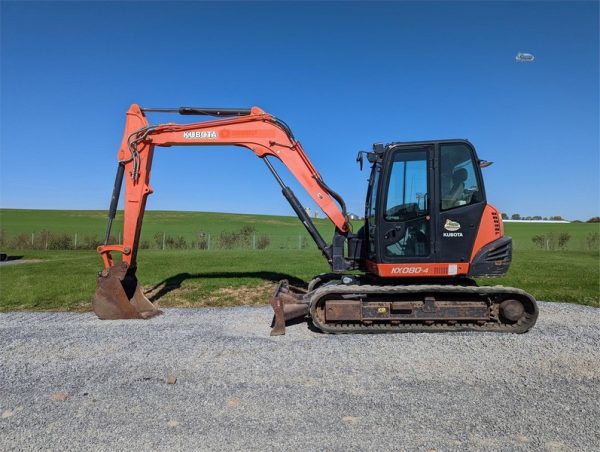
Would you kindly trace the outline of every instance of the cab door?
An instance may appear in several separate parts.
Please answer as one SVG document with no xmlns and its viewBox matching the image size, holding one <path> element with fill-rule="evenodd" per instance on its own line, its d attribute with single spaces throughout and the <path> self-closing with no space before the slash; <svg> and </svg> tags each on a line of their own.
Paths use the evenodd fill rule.
<svg viewBox="0 0 600 452">
<path fill-rule="evenodd" d="M 472 250 L 486 202 L 484 189 L 479 162 L 474 149 L 469 142 L 465 141 L 439 142 L 438 159 L 436 163 L 438 183 L 438 191 L 439 201 L 436 206 L 439 212 L 439 224 L 435 234 L 437 242 L 437 262 L 469 262 L 470 255 Z"/>
<path fill-rule="evenodd" d="M 433 166 L 433 145 L 397 145 L 390 148 L 384 160 L 383 180 L 380 186 L 380 198 L 378 204 L 378 243 L 378 262 L 387 263 L 408 263 L 431 262 L 434 249 L 432 233 L 434 229 L 431 201 L 434 179 L 432 170 Z"/>
</svg>

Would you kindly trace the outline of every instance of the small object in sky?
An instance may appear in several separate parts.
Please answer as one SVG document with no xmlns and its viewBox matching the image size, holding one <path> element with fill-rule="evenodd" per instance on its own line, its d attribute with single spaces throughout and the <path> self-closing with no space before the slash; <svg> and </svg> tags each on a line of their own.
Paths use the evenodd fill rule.
<svg viewBox="0 0 600 452">
<path fill-rule="evenodd" d="M 533 55 L 529 53 L 518 52 L 515 58 L 517 62 L 533 62 L 535 58 L 534 55 Z"/>
</svg>

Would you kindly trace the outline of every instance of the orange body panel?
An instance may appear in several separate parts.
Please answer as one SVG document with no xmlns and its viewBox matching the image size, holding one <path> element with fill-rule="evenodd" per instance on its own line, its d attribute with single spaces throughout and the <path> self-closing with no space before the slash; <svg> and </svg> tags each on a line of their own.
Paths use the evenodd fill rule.
<svg viewBox="0 0 600 452">
<path fill-rule="evenodd" d="M 407 264 L 377 263 L 368 260 L 366 261 L 368 271 L 381 277 L 392 277 L 399 278 L 408 277 L 412 278 L 417 277 L 428 277 L 463 276 L 468 274 L 470 265 L 467 263 L 413 263 Z M 496 208 L 489 204 L 487 204 L 483 211 L 470 259 L 471 262 L 482 247 L 500 238 L 504 235 L 504 228 L 500 214 Z"/>
<path fill-rule="evenodd" d="M 482 215 L 470 259 L 471 262 L 482 247 L 504 236 L 504 228 L 501 216 L 497 209 L 491 205 L 487 203 Z"/>
<path fill-rule="evenodd" d="M 308 158 L 299 142 L 291 138 L 278 122 L 273 117 L 257 107 L 252 107 L 250 115 L 185 124 L 168 123 L 150 127 L 147 120 L 139 105 L 134 104 L 128 109 L 125 130 L 117 158 L 125 167 L 125 195 L 123 244 L 99 247 L 98 251 L 102 256 L 106 268 L 112 267 L 113 261 L 110 252 L 126 248 L 132 252 L 122 254 L 122 260 L 129 265 L 135 265 L 136 255 L 147 196 L 153 191 L 150 185 L 150 173 L 154 146 L 166 147 L 176 145 L 230 145 L 244 147 L 251 150 L 259 157 L 271 156 L 280 160 L 290 171 L 339 230 L 346 232 L 349 228 L 348 221 L 332 197 L 319 182 L 321 177 Z"/>
<path fill-rule="evenodd" d="M 407 264 L 377 263 L 367 260 L 367 268 L 369 272 L 382 277 L 405 278 L 425 277 L 430 278 L 436 277 L 455 276 L 468 274 L 469 267 L 469 263 L 421 263 Z"/>
<path fill-rule="evenodd" d="M 331 196 L 322 188 L 318 182 L 321 177 L 312 164 L 298 141 L 291 141 L 287 133 L 275 122 L 273 117 L 254 106 L 250 115 L 229 119 L 222 119 L 186 125 L 165 125 L 160 127 L 148 137 L 148 141 L 157 146 L 186 145 L 233 145 L 247 148 L 251 150 L 259 157 L 272 156 L 280 160 L 290 171 L 301 184 L 312 198 L 338 228 L 342 231 L 348 230 L 347 221 Z"/>
</svg>

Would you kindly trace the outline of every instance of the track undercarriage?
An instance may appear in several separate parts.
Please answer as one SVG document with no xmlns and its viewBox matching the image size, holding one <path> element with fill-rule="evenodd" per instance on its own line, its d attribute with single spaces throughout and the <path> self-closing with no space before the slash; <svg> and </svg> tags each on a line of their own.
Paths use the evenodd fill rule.
<svg viewBox="0 0 600 452">
<path fill-rule="evenodd" d="M 271 301 L 275 314 L 274 326 L 271 335 L 285 334 L 285 321 L 309 315 L 315 327 L 326 333 L 384 333 L 407 332 L 441 332 L 464 331 L 523 333 L 529 330 L 535 323 L 539 312 L 534 297 L 519 289 L 501 286 L 453 285 L 441 284 L 387 285 L 357 284 L 355 279 L 349 279 L 349 284 L 332 281 L 302 295 L 292 293 L 286 281 L 280 282 Z"/>
</svg>

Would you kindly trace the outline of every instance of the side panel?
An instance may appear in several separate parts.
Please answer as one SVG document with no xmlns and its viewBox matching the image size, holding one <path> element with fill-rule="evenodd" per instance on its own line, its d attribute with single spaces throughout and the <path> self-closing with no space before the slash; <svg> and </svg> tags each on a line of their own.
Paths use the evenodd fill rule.
<svg viewBox="0 0 600 452">
<path fill-rule="evenodd" d="M 479 225 L 486 207 L 485 202 L 471 205 L 458 208 L 440 213 L 438 226 L 435 238 L 438 244 L 438 251 L 437 260 L 445 262 L 469 262 L 474 244 L 478 235 Z"/>
<path fill-rule="evenodd" d="M 376 263 L 371 261 L 367 261 L 367 268 L 369 272 L 382 277 L 392 277 L 396 278 L 405 277 L 411 278 L 418 277 L 423 277 L 430 278 L 435 277 L 468 275 L 469 269 L 469 263 L 426 263 L 400 264 Z"/>
<path fill-rule="evenodd" d="M 512 238 L 504 236 L 496 240 L 483 246 L 472 259 L 469 270 L 469 276 L 476 277 L 491 277 L 502 276 L 508 271 L 512 258 Z"/>
<path fill-rule="evenodd" d="M 476 254 L 486 245 L 504 236 L 504 228 L 500 213 L 491 205 L 487 203 L 479 222 L 479 226 L 469 261 L 472 261 Z"/>
</svg>

